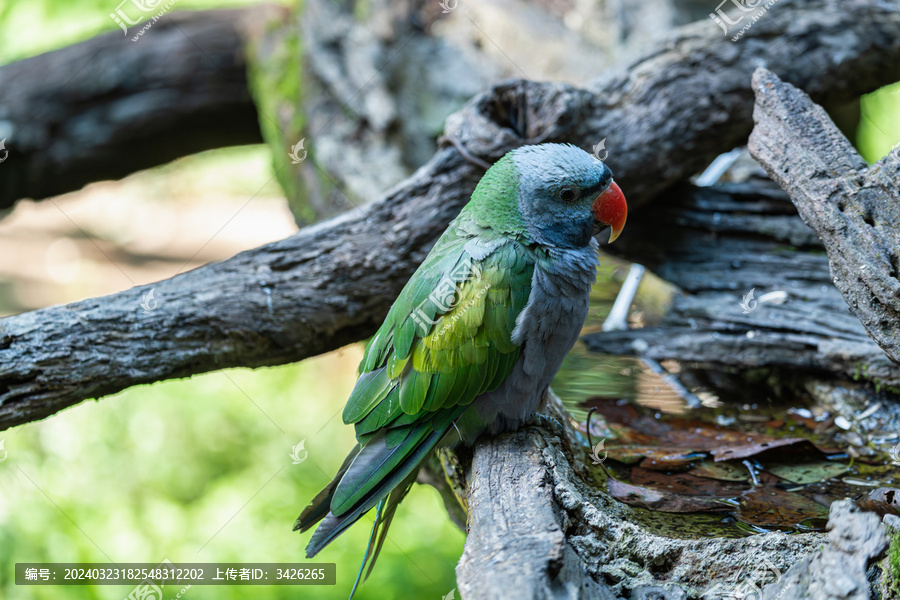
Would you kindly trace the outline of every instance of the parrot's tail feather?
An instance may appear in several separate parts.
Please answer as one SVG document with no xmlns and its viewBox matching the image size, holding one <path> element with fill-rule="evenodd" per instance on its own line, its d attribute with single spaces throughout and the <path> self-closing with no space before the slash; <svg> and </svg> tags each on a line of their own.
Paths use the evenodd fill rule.
<svg viewBox="0 0 900 600">
<path fill-rule="evenodd" d="M 341 482 L 318 495 L 324 500 L 326 496 L 330 498 L 331 509 L 313 534 L 307 547 L 307 558 L 311 558 L 369 510 L 396 491 L 400 493 L 391 499 L 384 520 L 388 523 L 400 501 L 414 480 L 420 466 L 448 430 L 452 419 L 457 417 L 467 407 L 460 407 L 441 418 L 439 423 L 434 421 L 409 427 L 407 435 L 397 443 L 388 445 L 386 433 L 382 432 L 362 446 L 345 471 L 340 476 Z M 309 516 L 318 516 L 317 511 L 310 511 Z M 303 523 L 311 523 L 311 518 L 306 518 Z"/>
<path fill-rule="evenodd" d="M 379 536 L 370 560 L 368 569 L 365 576 L 365 580 L 370 576 L 378 556 L 384 543 L 389 528 L 398 506 L 416 480 L 418 471 L 413 471 L 407 479 L 393 490 L 387 498 L 385 502 L 386 507 L 382 512 L 380 509 L 376 525 L 380 525 L 380 531 Z"/>
<path fill-rule="evenodd" d="M 354 505 L 352 509 L 336 517 L 331 511 L 326 515 L 312 536 L 307 547 L 307 558 L 311 558 L 363 515 L 383 499 L 406 477 L 412 472 L 417 472 L 421 463 L 438 442 L 444 432 L 434 432 L 418 450 L 377 486 Z M 364 451 L 376 444 L 385 449 L 383 438 L 365 447 Z M 347 474 L 352 474 L 352 466 Z"/>
<path fill-rule="evenodd" d="M 382 511 L 386 500 L 382 500 L 378 505 L 376 510 L 376 514 L 366 551 L 348 600 L 352 600 L 360 582 L 363 571 L 368 561 L 375 541 L 382 515 Z"/>
<path fill-rule="evenodd" d="M 313 499 L 308 507 L 306 507 L 296 521 L 293 530 L 304 532 L 320 521 L 328 514 L 335 489 L 343 476 L 347 471 L 353 459 L 359 454 L 361 448 L 358 443 L 352 451 L 348 454 L 333 480 Z"/>
</svg>

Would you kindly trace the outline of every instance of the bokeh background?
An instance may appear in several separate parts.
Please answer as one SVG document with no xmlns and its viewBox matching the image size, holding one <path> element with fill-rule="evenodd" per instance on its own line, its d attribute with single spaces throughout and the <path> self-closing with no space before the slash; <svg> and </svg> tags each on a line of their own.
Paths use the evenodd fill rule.
<svg viewBox="0 0 900 600">
<path fill-rule="evenodd" d="M 292 562 L 302 560 L 308 536 L 291 532 L 292 521 L 338 467 L 353 442 L 353 430 L 342 425 L 339 413 L 353 384 L 363 344 L 296 364 L 255 370 L 235 369 L 129 389 L 112 397 L 85 402 L 43 421 L 0 432 L 7 458 L 0 464 L 0 597 L 11 599 L 125 599 L 130 586 L 18 587 L 12 583 L 15 562 Z M 110 293 L 159 280 L 294 233 L 296 226 L 274 177 L 270 152 L 264 145 L 210 151 L 113 182 L 95 183 L 78 192 L 36 203 L 25 200 L 0 217 L 0 316 Z M 394 522 L 376 570 L 357 598 L 442 598 L 456 586 L 454 570 L 465 537 L 449 520 L 437 494 L 428 486 L 415 486 Z M 108 15 L 114 3 L 107 0 L 31 0 L 0 3 L 0 64 L 59 48 L 116 28 Z M 368 517 L 324 551 L 317 560 L 338 563 L 338 585 L 331 587 L 192 587 L 184 598 L 345 598 L 369 536 Z M 886 154 L 900 137 L 900 87 L 894 86 L 865 97 L 855 142 L 870 162 Z M 610 261 L 600 275 L 593 320 L 601 319 L 627 266 Z M 252 2 L 180 0 L 176 10 L 234 6 Z M 290 450 L 302 440 L 307 456 L 295 465 Z M 644 290 L 645 303 L 658 306 L 662 293 Z M 561 389 L 573 384 L 571 369 L 562 373 Z M 613 365 L 610 377 L 624 371 Z"/>
</svg>

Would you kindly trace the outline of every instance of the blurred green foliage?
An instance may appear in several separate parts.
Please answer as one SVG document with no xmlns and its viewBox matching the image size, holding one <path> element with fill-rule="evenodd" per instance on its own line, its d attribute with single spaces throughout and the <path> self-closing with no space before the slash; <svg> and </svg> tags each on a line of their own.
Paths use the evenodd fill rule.
<svg viewBox="0 0 900 600">
<path fill-rule="evenodd" d="M 106 31 L 121 30 L 110 17 L 122 0 L 1 0 L 0 4 L 0 64 L 38 54 L 73 44 Z M 179 0 L 170 10 L 177 11 L 221 8 L 257 4 L 260 0 Z M 277 3 L 292 4 L 291 0 L 271 0 Z"/>
<path fill-rule="evenodd" d="M 292 532 L 293 519 L 330 478 L 354 443 L 352 429 L 343 425 L 339 413 L 353 385 L 361 346 L 292 365 L 255 370 L 228 370 L 181 380 L 136 387 L 98 402 L 85 402 L 49 419 L 2 432 L 8 456 L 0 465 L 0 597 L 10 600 L 124 599 L 133 586 L 23 587 L 12 583 L 15 562 L 189 562 L 302 562 L 309 535 Z M 429 486 L 415 486 L 394 521 L 376 569 L 357 595 L 358 599 L 440 598 L 456 586 L 454 568 L 462 550 L 463 534 L 449 521 L 439 495 Z M 373 522 L 368 515 L 313 560 L 337 563 L 337 586 L 193 586 L 184 596 L 193 599 L 347 598 Z M 308 455 L 300 464 L 293 464 L 291 448 L 302 440 Z M 171 600 L 179 590 L 166 588 L 165 600 Z"/>
<path fill-rule="evenodd" d="M 900 143 L 900 82 L 880 89 L 870 94 L 863 96 L 861 100 L 861 117 L 857 133 L 856 144 L 862 156 L 870 163 L 875 162 L 889 153 L 893 147 Z"/>
</svg>

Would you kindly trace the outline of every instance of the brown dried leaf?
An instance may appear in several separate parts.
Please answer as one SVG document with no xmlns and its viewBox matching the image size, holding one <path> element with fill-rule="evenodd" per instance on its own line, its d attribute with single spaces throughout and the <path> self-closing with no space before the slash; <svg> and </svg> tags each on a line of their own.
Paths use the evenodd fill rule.
<svg viewBox="0 0 900 600">
<path fill-rule="evenodd" d="M 679 513 L 726 511 L 734 509 L 711 496 L 689 496 L 656 490 L 623 482 L 610 476 L 608 480 L 608 492 L 614 498 L 624 503 L 660 512 Z"/>
<path fill-rule="evenodd" d="M 739 501 L 739 507 L 735 514 L 736 518 L 747 524 L 765 528 L 795 529 L 800 522 L 810 518 L 822 518 L 827 516 L 827 508 L 799 494 L 786 491 L 776 486 L 780 480 L 773 475 L 763 472 L 759 474 L 759 479 L 762 484 L 744 492 Z"/>
</svg>

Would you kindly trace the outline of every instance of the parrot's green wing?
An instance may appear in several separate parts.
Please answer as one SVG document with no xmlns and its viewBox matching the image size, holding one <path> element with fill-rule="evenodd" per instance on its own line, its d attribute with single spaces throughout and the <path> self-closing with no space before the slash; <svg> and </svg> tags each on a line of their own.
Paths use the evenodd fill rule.
<svg viewBox="0 0 900 600">
<path fill-rule="evenodd" d="M 528 301 L 534 262 L 520 245 L 511 241 L 501 245 L 482 259 L 476 261 L 459 241 L 451 253 L 442 252 L 435 261 L 423 264 L 405 288 L 368 346 L 360 367 L 361 376 L 343 412 L 344 423 L 355 424 L 358 440 L 363 443 L 381 428 L 397 429 L 435 417 L 444 409 L 467 405 L 481 393 L 495 389 L 507 377 L 518 357 L 519 347 L 510 339 L 518 316 Z M 403 434 L 390 432 L 394 439 Z"/>
<path fill-rule="evenodd" d="M 391 515 L 406 489 L 391 495 L 392 489 L 411 485 L 411 476 L 476 396 L 500 386 L 518 360 L 520 347 L 510 339 L 518 316 L 528 302 L 534 265 L 530 256 L 520 243 L 506 239 L 487 245 L 461 235 L 451 226 L 404 288 L 382 325 L 369 343 L 360 366 L 360 376 L 343 412 L 344 422 L 355 424 L 359 448 L 350 465 L 315 499 L 321 503 L 327 500 L 330 511 L 310 541 L 307 553 L 310 557 L 367 511 L 386 499 L 385 516 Z M 299 517 L 296 528 L 305 530 L 323 517 L 322 507 L 314 503 Z"/>
</svg>

